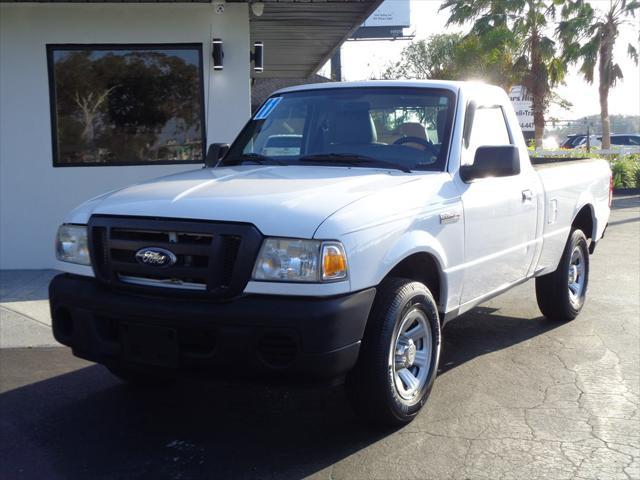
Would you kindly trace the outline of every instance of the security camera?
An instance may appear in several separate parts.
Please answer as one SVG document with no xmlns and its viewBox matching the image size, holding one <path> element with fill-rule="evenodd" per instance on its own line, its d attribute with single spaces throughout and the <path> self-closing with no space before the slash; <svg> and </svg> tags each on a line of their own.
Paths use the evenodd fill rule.
<svg viewBox="0 0 640 480">
<path fill-rule="evenodd" d="M 215 10 L 216 14 L 221 15 L 224 13 L 225 7 L 223 3 L 219 3 L 215 4 Z"/>
<path fill-rule="evenodd" d="M 251 9 L 253 13 L 256 17 L 259 17 L 263 15 L 264 9 L 264 3 L 259 1 L 251 3 Z"/>
</svg>

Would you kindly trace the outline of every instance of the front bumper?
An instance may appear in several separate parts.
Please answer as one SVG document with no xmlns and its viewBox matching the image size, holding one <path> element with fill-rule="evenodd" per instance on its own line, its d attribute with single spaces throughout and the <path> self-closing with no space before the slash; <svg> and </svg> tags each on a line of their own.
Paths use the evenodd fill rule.
<svg viewBox="0 0 640 480">
<path fill-rule="evenodd" d="M 295 378 L 329 379 L 341 376 L 355 365 L 366 323 L 375 294 L 374 288 L 350 294 L 326 298 L 265 295 L 247 295 L 223 302 L 135 294 L 108 289 L 93 278 L 62 274 L 55 277 L 50 284 L 49 293 L 53 332 L 58 342 L 71 347 L 76 356 L 113 367 L 128 368 L 145 371 L 163 369 L 172 373 L 204 371 L 213 376 L 246 377 L 288 376 Z"/>
</svg>

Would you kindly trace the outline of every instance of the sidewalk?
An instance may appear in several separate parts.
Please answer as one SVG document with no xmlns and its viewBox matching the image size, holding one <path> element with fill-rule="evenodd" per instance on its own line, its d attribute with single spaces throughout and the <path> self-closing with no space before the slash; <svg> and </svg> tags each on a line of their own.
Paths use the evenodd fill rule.
<svg viewBox="0 0 640 480">
<path fill-rule="evenodd" d="M 48 302 L 48 283 L 57 272 L 53 270 L 0 270 L 0 348 L 59 346 L 51 332 L 51 321 Z"/>
</svg>

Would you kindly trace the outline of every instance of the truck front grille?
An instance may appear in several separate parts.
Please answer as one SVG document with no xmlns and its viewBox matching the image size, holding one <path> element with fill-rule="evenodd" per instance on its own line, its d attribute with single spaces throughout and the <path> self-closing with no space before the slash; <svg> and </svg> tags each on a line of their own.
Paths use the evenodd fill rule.
<svg viewBox="0 0 640 480">
<path fill-rule="evenodd" d="M 98 216 L 92 216 L 89 225 L 90 252 L 96 277 L 106 284 L 150 291 L 169 291 L 178 294 L 186 292 L 197 293 L 214 298 L 233 296 L 241 292 L 250 278 L 252 268 L 262 239 L 261 235 L 254 226 L 246 224 L 176 220 L 159 218 Z M 135 254 L 145 249 L 160 249 L 170 252 L 174 257 L 171 265 L 152 265 L 141 263 Z"/>
</svg>

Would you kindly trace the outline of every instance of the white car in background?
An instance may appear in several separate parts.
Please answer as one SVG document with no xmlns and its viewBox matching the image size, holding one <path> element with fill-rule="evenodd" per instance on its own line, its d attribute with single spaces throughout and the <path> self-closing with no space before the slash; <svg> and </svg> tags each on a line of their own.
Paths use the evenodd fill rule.
<svg viewBox="0 0 640 480">
<path fill-rule="evenodd" d="M 613 134 L 610 136 L 611 146 L 611 150 L 618 150 L 622 153 L 640 153 L 640 134 Z M 589 138 L 589 147 L 592 149 L 602 149 L 602 135 L 591 135 Z M 587 149 L 587 136 L 585 135 L 572 142 L 574 149 Z"/>
</svg>

